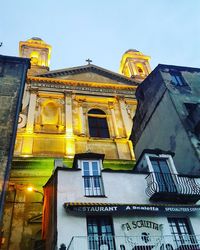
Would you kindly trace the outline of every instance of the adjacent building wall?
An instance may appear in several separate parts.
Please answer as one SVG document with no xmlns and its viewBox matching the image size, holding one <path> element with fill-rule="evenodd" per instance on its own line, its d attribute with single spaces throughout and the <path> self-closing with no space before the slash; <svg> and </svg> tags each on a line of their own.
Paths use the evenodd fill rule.
<svg viewBox="0 0 200 250">
<path fill-rule="evenodd" d="M 200 137 L 195 134 L 195 126 L 194 122 L 191 118 L 191 115 L 187 109 L 185 104 L 199 105 L 199 101 L 200 93 L 199 89 L 200 75 L 199 69 L 184 67 L 165 65 L 159 65 L 146 79 L 138 88 L 136 92 L 136 96 L 138 101 L 138 105 L 135 117 L 133 123 L 133 128 L 131 137 L 133 141 L 136 158 L 137 160 L 145 148 L 152 149 L 158 148 L 163 150 L 175 152 L 174 160 L 177 170 L 180 174 L 195 175 L 200 175 L 200 158 L 199 141 Z M 173 72 L 179 72 L 183 79 L 183 86 L 178 86 L 173 83 L 172 76 Z M 194 119 L 198 120 L 198 115 L 196 114 Z"/>
<path fill-rule="evenodd" d="M 2 212 L 5 195 L 5 191 L 10 172 L 11 161 L 15 139 L 18 120 L 18 116 L 21 108 L 21 104 L 24 87 L 25 83 L 26 73 L 29 67 L 29 59 L 24 59 L 16 57 L 4 56 L 0 55 L 0 164 L 0 192 L 1 196 L 0 201 L 0 217 L 2 216 Z"/>
<path fill-rule="evenodd" d="M 163 150 L 175 152 L 174 160 L 178 173 L 183 174 L 200 174 L 199 166 L 199 162 L 197 158 L 194 150 L 191 144 L 191 142 L 185 129 L 177 113 L 171 100 L 168 91 L 164 95 L 154 111 L 138 141 L 134 148 L 136 156 L 139 157 L 144 148 L 153 149 L 160 148 Z"/>
</svg>

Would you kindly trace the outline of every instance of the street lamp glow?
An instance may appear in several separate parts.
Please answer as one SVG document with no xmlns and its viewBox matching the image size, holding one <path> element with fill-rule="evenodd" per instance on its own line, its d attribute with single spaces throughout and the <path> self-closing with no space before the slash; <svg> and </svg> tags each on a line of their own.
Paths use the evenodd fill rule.
<svg viewBox="0 0 200 250">
<path fill-rule="evenodd" d="M 27 191 L 32 192 L 33 192 L 33 188 L 34 187 L 30 186 L 28 188 L 27 186 Z"/>
</svg>

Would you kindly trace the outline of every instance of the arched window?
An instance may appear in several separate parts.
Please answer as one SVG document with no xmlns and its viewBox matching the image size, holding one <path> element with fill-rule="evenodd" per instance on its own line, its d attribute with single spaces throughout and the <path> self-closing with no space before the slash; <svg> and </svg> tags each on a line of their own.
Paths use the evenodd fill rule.
<svg viewBox="0 0 200 250">
<path fill-rule="evenodd" d="M 30 54 L 31 62 L 31 64 L 34 65 L 38 65 L 40 56 L 39 53 L 40 52 L 34 51 Z"/>
<path fill-rule="evenodd" d="M 106 116 L 105 112 L 99 109 L 91 109 L 88 113 L 88 118 L 89 130 L 89 134 L 91 137 L 108 138 L 110 137 L 108 127 Z"/>
<path fill-rule="evenodd" d="M 141 67 L 139 65 L 138 67 L 138 71 L 139 73 L 143 73 L 143 71 Z"/>
<path fill-rule="evenodd" d="M 143 75 L 145 73 L 144 70 L 143 66 L 144 65 L 140 64 L 135 65 L 137 66 L 137 70 L 140 75 Z"/>
</svg>

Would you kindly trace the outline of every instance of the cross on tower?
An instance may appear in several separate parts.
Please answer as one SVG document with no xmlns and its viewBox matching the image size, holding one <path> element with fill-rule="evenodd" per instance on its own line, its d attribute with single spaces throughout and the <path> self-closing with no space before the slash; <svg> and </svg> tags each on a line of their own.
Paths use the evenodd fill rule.
<svg viewBox="0 0 200 250">
<path fill-rule="evenodd" d="M 92 61 L 92 60 L 88 58 L 88 59 L 84 61 L 88 62 L 89 65 Z"/>
</svg>

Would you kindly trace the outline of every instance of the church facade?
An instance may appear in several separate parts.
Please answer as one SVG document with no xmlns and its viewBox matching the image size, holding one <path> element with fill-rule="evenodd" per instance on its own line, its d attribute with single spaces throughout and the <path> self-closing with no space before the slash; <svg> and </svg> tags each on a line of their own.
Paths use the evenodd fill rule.
<svg viewBox="0 0 200 250">
<path fill-rule="evenodd" d="M 105 155 L 104 166 L 113 169 L 133 169 L 135 157 L 133 151 L 132 143 L 129 139 L 132 127 L 132 121 L 137 105 L 135 94 L 136 89 L 139 84 L 150 72 L 149 57 L 136 50 L 129 50 L 124 53 L 120 65 L 120 74 L 108 70 L 95 65 L 88 59 L 86 65 L 63 69 L 50 71 L 49 66 L 52 47 L 39 38 L 33 38 L 19 43 L 20 57 L 31 58 L 31 67 L 28 72 L 21 111 L 19 118 L 17 135 L 14 154 L 4 215 L 4 240 L 3 249 L 39 249 L 41 242 L 41 227 L 43 202 L 42 201 L 42 188 L 51 175 L 54 167 L 54 158 L 63 158 L 64 164 L 72 167 L 74 155 L 85 153 L 100 153 Z M 26 187 L 33 186 L 34 193 L 27 193 Z"/>
</svg>

